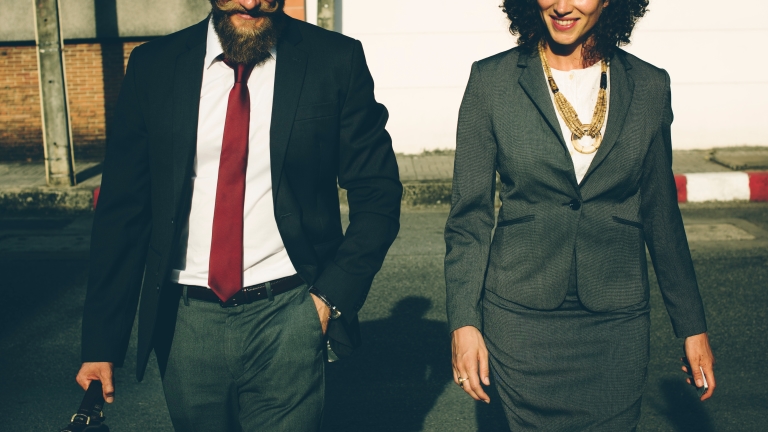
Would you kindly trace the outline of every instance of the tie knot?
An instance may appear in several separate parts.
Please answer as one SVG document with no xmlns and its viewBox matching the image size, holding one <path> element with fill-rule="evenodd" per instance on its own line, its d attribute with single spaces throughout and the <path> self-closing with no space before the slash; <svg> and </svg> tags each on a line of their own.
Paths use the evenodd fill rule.
<svg viewBox="0 0 768 432">
<path fill-rule="evenodd" d="M 222 60 L 230 67 L 234 70 L 235 78 L 235 83 L 247 83 L 250 74 L 254 67 L 254 64 L 249 64 L 237 63 L 227 59 Z"/>
</svg>

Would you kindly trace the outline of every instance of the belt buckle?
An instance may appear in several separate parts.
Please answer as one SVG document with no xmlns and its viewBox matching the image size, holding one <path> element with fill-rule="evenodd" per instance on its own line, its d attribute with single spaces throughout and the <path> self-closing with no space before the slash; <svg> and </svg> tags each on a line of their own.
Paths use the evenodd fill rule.
<svg viewBox="0 0 768 432">
<path fill-rule="evenodd" d="M 248 291 L 244 288 L 233 295 L 230 299 L 225 302 L 223 302 L 219 299 L 220 306 L 223 308 L 234 307 L 250 303 L 249 302 Z M 240 302 L 237 298 L 238 294 L 242 294 L 243 298 Z"/>
<path fill-rule="evenodd" d="M 234 298 L 230 298 L 228 301 L 224 302 L 219 299 L 220 307 L 223 308 L 235 307 L 240 305 L 243 303 L 238 303 Z"/>
</svg>

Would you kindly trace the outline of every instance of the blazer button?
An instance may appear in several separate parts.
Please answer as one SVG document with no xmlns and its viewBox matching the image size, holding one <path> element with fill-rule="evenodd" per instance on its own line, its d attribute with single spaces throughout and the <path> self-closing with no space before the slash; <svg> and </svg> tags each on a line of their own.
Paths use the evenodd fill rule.
<svg viewBox="0 0 768 432">
<path fill-rule="evenodd" d="M 573 199 L 575 200 L 571 200 L 568 205 L 572 210 L 577 211 L 581 208 L 581 203 L 579 200 Z"/>
</svg>

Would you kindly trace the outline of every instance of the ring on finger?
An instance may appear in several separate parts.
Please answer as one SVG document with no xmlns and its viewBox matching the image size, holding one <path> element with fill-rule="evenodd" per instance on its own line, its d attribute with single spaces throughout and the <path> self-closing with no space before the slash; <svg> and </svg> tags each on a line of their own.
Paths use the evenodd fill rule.
<svg viewBox="0 0 768 432">
<path fill-rule="evenodd" d="M 463 388 L 464 382 L 468 380 L 467 378 L 458 377 L 458 383 L 459 387 Z"/>
</svg>

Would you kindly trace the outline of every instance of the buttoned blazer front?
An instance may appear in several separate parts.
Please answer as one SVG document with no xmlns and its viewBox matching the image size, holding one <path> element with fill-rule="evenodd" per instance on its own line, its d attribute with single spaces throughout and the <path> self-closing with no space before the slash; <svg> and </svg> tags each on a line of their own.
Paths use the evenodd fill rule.
<svg viewBox="0 0 768 432">
<path fill-rule="evenodd" d="M 339 353 L 345 353 L 360 344 L 357 313 L 363 304 L 371 283 L 399 229 L 399 213 L 402 190 L 390 137 L 385 129 L 388 111 L 373 98 L 373 83 L 359 41 L 289 18 L 278 44 L 270 136 L 270 158 L 275 219 L 288 255 L 301 277 L 326 295 L 342 312 L 342 317 L 329 325 L 328 334 Z M 137 378 L 142 378 L 151 349 L 167 354 L 173 331 L 178 294 L 167 282 L 178 246 L 181 227 L 188 216 L 191 199 L 191 178 L 196 145 L 197 122 L 208 26 L 206 21 L 135 48 L 131 56 L 116 108 L 114 125 L 107 146 L 102 185 L 93 227 L 90 274 L 83 321 L 82 361 L 109 361 L 119 365 L 123 363 L 136 310 L 139 303 Z M 350 224 L 343 233 L 340 216 L 338 185 L 347 190 Z"/>
<path fill-rule="evenodd" d="M 516 48 L 474 63 L 459 115 L 451 210 L 445 229 L 447 302 L 450 331 L 469 324 L 482 329 L 481 300 L 485 289 L 511 302 L 539 310 L 553 310 L 563 302 L 573 273 L 581 302 L 587 309 L 597 312 L 617 310 L 649 299 L 646 246 L 650 252 L 666 306 L 678 337 L 705 332 L 704 313 L 680 212 L 671 164 L 670 126 L 672 121 L 669 74 L 619 49 L 610 60 L 610 97 L 605 137 L 580 185 L 577 181 L 566 141 L 562 135 L 538 54 Z M 500 180 L 498 222 L 494 227 L 494 200 L 497 172 Z"/>
</svg>

